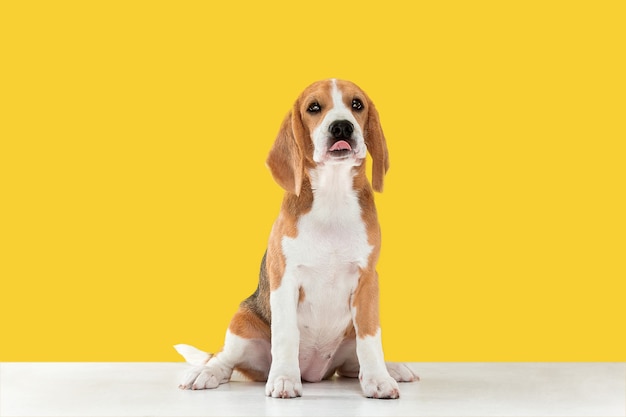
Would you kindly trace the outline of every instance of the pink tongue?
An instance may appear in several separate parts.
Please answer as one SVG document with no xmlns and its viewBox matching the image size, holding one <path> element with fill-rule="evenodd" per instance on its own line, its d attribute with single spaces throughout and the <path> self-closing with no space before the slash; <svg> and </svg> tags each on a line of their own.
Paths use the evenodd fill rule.
<svg viewBox="0 0 626 417">
<path fill-rule="evenodd" d="M 351 150 L 351 147 L 348 142 L 342 140 L 333 144 L 329 150 L 330 151 L 347 150 Z"/>
</svg>

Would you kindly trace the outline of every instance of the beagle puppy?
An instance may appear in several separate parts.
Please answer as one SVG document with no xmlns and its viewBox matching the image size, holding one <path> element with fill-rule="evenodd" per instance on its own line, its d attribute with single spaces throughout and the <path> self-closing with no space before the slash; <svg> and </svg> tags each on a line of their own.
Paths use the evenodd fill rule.
<svg viewBox="0 0 626 417">
<path fill-rule="evenodd" d="M 282 398 L 302 396 L 302 381 L 317 382 L 337 374 L 346 377 L 358 377 L 365 396 L 373 398 L 399 398 L 398 382 L 416 381 L 418 377 L 404 364 L 384 362 L 379 321 L 379 293 L 376 267 L 381 244 L 381 236 L 372 190 L 381 192 L 389 164 L 387 147 L 376 108 L 364 91 L 351 82 L 331 79 L 314 83 L 303 91 L 284 120 L 267 159 L 267 164 L 275 180 L 285 191 L 281 209 L 271 231 L 266 252 L 261 263 L 258 289 L 241 303 L 229 326 L 222 351 L 212 356 L 187 345 L 174 346 L 189 363 L 200 365 L 186 375 L 180 385 L 182 389 L 209 389 L 228 382 L 234 369 L 255 381 L 266 381 L 266 396 Z M 366 177 L 366 151 L 372 156 L 372 185 Z"/>
</svg>

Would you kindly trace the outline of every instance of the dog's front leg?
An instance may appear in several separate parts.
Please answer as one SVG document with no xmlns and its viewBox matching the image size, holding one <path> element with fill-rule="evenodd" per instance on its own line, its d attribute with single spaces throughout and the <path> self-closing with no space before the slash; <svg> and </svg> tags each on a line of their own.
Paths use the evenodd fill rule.
<svg viewBox="0 0 626 417">
<path fill-rule="evenodd" d="M 397 383 L 390 375 L 385 364 L 381 336 L 381 331 L 379 321 L 379 302 L 378 279 L 376 271 L 363 271 L 353 298 L 352 307 L 353 322 L 356 332 L 356 350 L 360 367 L 359 380 L 365 396 L 371 398 L 392 399 L 399 398 L 399 388 Z"/>
<path fill-rule="evenodd" d="M 302 395 L 302 386 L 299 365 L 299 333 L 297 317 L 298 289 L 291 274 L 285 273 L 281 281 L 281 285 L 270 293 L 271 323 L 271 346 L 272 362 L 266 388 L 266 395 L 277 398 L 294 398 Z"/>
</svg>

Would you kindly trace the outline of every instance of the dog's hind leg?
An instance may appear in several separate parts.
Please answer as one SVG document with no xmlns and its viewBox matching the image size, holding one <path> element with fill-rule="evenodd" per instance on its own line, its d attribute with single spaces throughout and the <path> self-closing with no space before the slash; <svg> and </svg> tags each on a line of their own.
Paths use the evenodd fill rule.
<svg viewBox="0 0 626 417">
<path fill-rule="evenodd" d="M 212 356 L 204 366 L 194 367 L 184 378 L 179 387 L 183 389 L 190 389 L 195 390 L 215 388 L 230 380 L 233 370 L 237 370 L 250 379 L 257 381 L 263 381 L 267 379 L 271 363 L 270 342 L 270 326 L 262 320 L 246 307 L 242 306 L 233 318 L 226 334 L 225 343 L 222 351 Z"/>
</svg>

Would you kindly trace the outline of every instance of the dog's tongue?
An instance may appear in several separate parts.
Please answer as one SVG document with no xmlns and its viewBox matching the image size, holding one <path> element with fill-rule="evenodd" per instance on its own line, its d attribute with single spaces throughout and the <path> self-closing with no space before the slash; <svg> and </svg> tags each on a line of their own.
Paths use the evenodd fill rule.
<svg viewBox="0 0 626 417">
<path fill-rule="evenodd" d="M 351 147 L 349 143 L 345 141 L 341 140 L 334 143 L 329 150 L 332 151 L 347 150 L 351 150 Z"/>
</svg>

